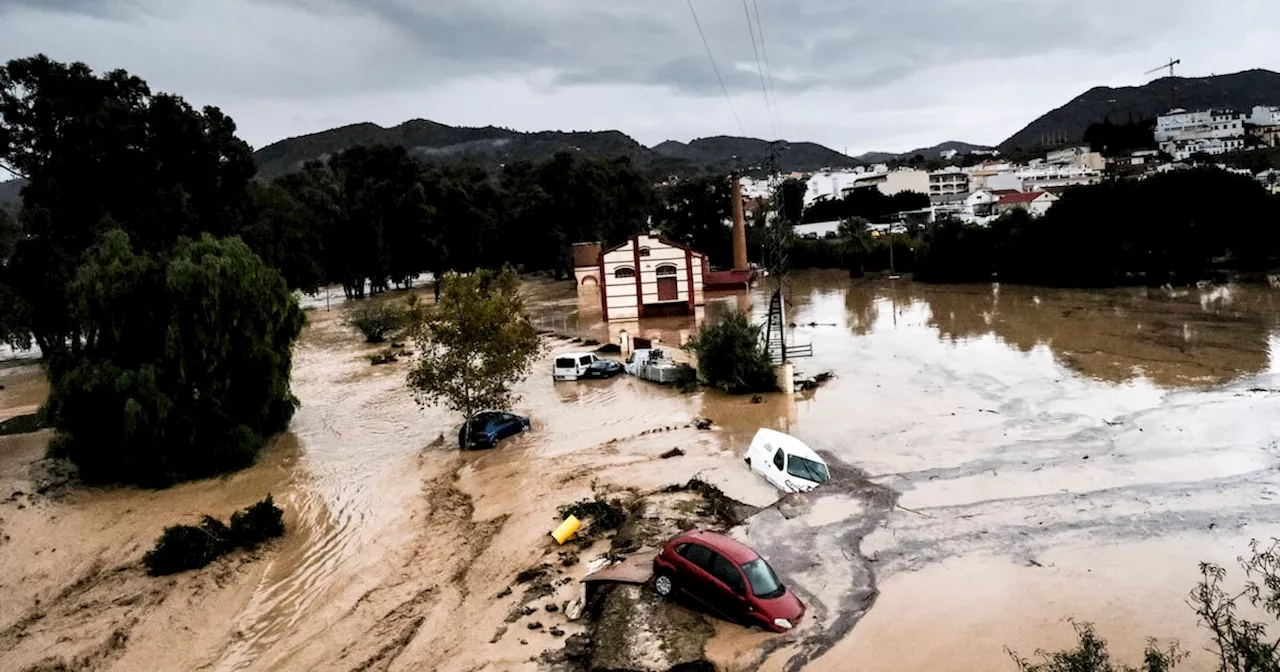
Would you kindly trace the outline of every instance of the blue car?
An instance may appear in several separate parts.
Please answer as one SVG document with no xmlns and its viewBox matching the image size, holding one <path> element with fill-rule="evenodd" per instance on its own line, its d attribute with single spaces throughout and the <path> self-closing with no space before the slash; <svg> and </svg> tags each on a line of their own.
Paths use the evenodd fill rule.
<svg viewBox="0 0 1280 672">
<path fill-rule="evenodd" d="M 484 411 L 473 416 L 470 426 L 470 434 L 468 438 L 465 424 L 458 430 L 459 446 L 464 450 L 491 449 L 501 440 L 529 429 L 531 425 L 529 418 L 510 413 L 495 411 Z"/>
</svg>

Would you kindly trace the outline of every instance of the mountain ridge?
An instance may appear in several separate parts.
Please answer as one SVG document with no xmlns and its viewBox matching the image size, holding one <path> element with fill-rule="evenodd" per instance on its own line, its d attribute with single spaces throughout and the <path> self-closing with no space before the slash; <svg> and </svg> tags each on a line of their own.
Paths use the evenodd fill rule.
<svg viewBox="0 0 1280 672">
<path fill-rule="evenodd" d="M 998 145 L 1002 152 L 1028 150 L 1034 147 L 1082 142 L 1084 133 L 1089 124 L 1110 120 L 1121 124 L 1132 119 L 1152 118 L 1165 113 L 1175 106 L 1187 109 L 1232 108 L 1245 113 L 1256 105 L 1280 105 L 1280 73 L 1259 68 L 1234 73 L 1201 77 L 1162 77 L 1140 86 L 1120 87 L 1093 87 L 1059 107 L 1045 113 Z"/>
<path fill-rule="evenodd" d="M 547 158 L 559 152 L 580 153 L 598 158 L 624 156 L 657 174 L 710 171 L 759 170 L 764 167 L 772 143 L 764 140 L 724 136 L 693 139 L 687 143 L 669 140 L 649 148 L 618 130 L 590 131 L 541 131 L 527 132 L 491 126 L 479 127 L 452 126 L 422 119 L 414 119 L 389 128 L 368 122 L 353 124 L 281 140 L 259 149 L 254 154 L 262 177 L 273 178 L 296 170 L 308 161 L 324 157 L 360 145 L 377 144 L 400 145 L 422 160 L 445 162 L 470 159 L 491 170 L 511 161 Z M 816 143 L 779 141 L 778 146 L 778 166 L 786 172 L 862 165 L 859 161 Z"/>
</svg>

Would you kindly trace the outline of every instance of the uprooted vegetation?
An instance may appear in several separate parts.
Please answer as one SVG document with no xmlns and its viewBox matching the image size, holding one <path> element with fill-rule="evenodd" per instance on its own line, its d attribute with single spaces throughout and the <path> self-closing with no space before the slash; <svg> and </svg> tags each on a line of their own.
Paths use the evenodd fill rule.
<svg viewBox="0 0 1280 672">
<path fill-rule="evenodd" d="M 627 508 L 621 499 L 616 498 L 610 499 L 604 490 L 593 487 L 594 493 L 593 497 L 559 507 L 558 512 L 559 518 L 563 520 L 569 516 L 573 516 L 583 522 L 589 524 L 589 530 L 591 534 L 615 530 L 622 526 L 627 517 Z"/>
<path fill-rule="evenodd" d="M 271 538 L 282 536 L 284 532 L 283 513 L 269 495 L 266 499 L 233 514 L 228 525 L 213 517 L 205 515 L 198 526 L 178 525 L 167 527 L 157 541 L 154 548 L 143 557 L 149 575 L 161 576 L 204 567 L 226 554 L 239 549 L 252 550 Z"/>
</svg>

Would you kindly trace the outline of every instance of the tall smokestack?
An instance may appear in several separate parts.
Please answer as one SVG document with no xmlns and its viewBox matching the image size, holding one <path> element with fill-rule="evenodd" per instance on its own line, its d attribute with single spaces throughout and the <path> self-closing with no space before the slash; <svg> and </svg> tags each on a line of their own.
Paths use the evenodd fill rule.
<svg viewBox="0 0 1280 672">
<path fill-rule="evenodd" d="M 733 224 L 733 269 L 737 271 L 744 271 L 748 270 L 745 226 L 741 190 L 740 177 L 736 173 L 732 176 L 731 201 Z"/>
</svg>

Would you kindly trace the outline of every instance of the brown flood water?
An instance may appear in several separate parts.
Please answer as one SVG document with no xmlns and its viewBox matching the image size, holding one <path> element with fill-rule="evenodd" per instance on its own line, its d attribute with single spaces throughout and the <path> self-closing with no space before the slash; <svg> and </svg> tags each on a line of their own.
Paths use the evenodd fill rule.
<svg viewBox="0 0 1280 672">
<path fill-rule="evenodd" d="M 811 607 L 803 626 L 784 636 L 752 634 L 722 623 L 707 652 L 723 669 L 1012 670 L 1003 646 L 1024 652 L 1071 643 L 1070 617 L 1095 622 L 1117 652 L 1134 660 L 1146 636 L 1178 639 L 1198 651 L 1196 620 L 1184 603 L 1200 560 L 1231 561 L 1252 537 L 1280 535 L 1275 499 L 1280 479 L 1280 293 L 1267 287 L 1235 286 L 1169 292 L 1140 290 L 1075 291 L 1003 286 L 931 286 L 902 281 L 851 281 L 837 273 L 796 274 L 790 311 L 795 340 L 813 344 L 814 357 L 795 362 L 801 372 L 835 371 L 837 378 L 819 390 L 757 404 L 711 392 L 682 396 L 635 379 L 553 385 L 548 374 L 552 353 L 582 347 L 557 338 L 520 391 L 535 428 L 488 453 L 460 454 L 450 444 L 457 420 L 439 409 L 420 409 L 403 388 L 405 364 L 371 368 L 362 356 L 369 351 L 320 304 L 295 356 L 294 389 L 303 404 L 288 433 L 267 450 L 259 465 L 240 474 L 160 491 L 86 490 L 55 498 L 25 495 L 0 504 L 0 669 L 20 669 L 49 656 L 80 657 L 96 669 L 290 670 L 294 669 L 495 670 L 540 669 L 530 660 L 563 640 L 505 620 L 521 596 L 496 597 L 519 570 L 556 558 L 546 539 L 558 505 L 586 496 L 594 484 L 645 491 L 700 475 L 741 500 L 767 507 L 778 496 L 742 466 L 741 456 L 758 426 L 781 428 L 803 438 L 835 465 L 833 482 L 813 494 L 771 506 L 733 532 L 759 548 Z M 287 509 L 288 535 L 258 555 L 169 579 L 144 577 L 136 563 L 163 526 L 209 513 L 223 517 L 269 492 Z M 675 346 L 697 330 L 693 318 L 603 325 L 593 296 L 581 298 L 566 284 L 532 283 L 526 286 L 534 318 L 560 332 L 613 340 L 622 328 Z M 16 490 L 31 491 L 26 466 L 38 458 L 47 435 L 0 438 L 0 501 Z M 0 369 L 0 418 L 31 412 L 46 392 L 37 369 L 26 365 Z M 703 319 L 734 309 L 764 314 L 768 295 L 760 289 L 713 299 Z M 585 567 L 577 565 L 552 600 L 569 597 Z M 539 620 L 574 633 L 583 627 L 543 611 Z M 716 432 L 698 432 L 685 426 L 699 415 L 715 420 Z M 675 445 L 687 453 L 675 461 L 657 457 Z M 1199 653 L 1186 669 L 1209 669 Z"/>
</svg>

